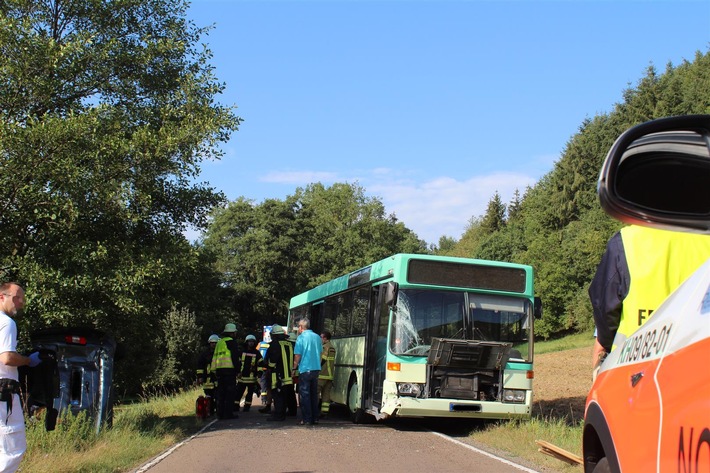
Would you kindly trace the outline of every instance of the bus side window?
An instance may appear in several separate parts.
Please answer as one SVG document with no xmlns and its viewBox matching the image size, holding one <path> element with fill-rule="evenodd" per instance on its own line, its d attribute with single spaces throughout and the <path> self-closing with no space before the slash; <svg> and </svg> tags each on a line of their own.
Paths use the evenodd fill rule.
<svg viewBox="0 0 710 473">
<path fill-rule="evenodd" d="M 341 336 L 345 334 L 341 326 L 341 321 L 339 317 L 337 299 L 333 298 L 328 298 L 323 305 L 324 316 L 325 320 L 329 322 L 333 326 L 331 331 L 333 336 Z"/>
<path fill-rule="evenodd" d="M 367 316 L 367 310 L 369 299 L 369 288 L 358 288 L 354 294 L 353 300 L 352 315 L 353 319 L 352 324 L 352 334 L 360 335 L 365 333 Z"/>
</svg>

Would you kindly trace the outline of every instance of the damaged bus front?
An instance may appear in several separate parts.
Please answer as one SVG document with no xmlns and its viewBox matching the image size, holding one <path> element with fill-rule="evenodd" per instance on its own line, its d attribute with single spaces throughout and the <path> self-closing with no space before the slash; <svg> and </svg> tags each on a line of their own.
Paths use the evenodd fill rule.
<svg viewBox="0 0 710 473">
<path fill-rule="evenodd" d="M 463 291 L 420 289 L 401 289 L 392 307 L 390 344 L 385 367 L 387 373 L 381 404 L 380 415 L 496 418 L 527 417 L 531 414 L 533 370 L 532 323 L 537 305 L 526 298 Z"/>
</svg>

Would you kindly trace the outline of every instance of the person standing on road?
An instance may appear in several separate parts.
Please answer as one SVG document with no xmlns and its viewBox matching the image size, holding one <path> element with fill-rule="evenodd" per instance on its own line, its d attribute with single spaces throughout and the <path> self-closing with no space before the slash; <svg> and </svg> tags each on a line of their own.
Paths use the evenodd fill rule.
<svg viewBox="0 0 710 473">
<path fill-rule="evenodd" d="M 318 382 L 321 366 L 322 342 L 319 336 L 310 329 L 310 322 L 308 318 L 303 318 L 297 323 L 299 332 L 294 351 L 293 373 L 298 373 L 299 379 L 299 393 L 302 418 L 301 425 L 318 423 Z"/>
<path fill-rule="evenodd" d="M 211 364 L 211 368 L 216 373 L 217 381 L 216 391 L 217 397 L 217 415 L 218 419 L 231 419 L 237 417 L 234 413 L 234 402 L 236 395 L 236 377 L 240 367 L 240 354 L 238 345 L 234 337 L 236 334 L 236 325 L 232 323 L 226 323 L 223 333 L 223 336 L 216 345 Z"/>
<path fill-rule="evenodd" d="M 212 334 L 208 339 L 208 348 L 199 355 L 196 373 L 198 386 L 202 386 L 205 395 L 209 401 L 209 415 L 214 415 L 216 407 L 215 397 L 216 375 L 210 367 L 216 345 L 220 338 L 217 334 Z"/>
<path fill-rule="evenodd" d="M 679 286 L 703 263 L 710 257 L 710 236 L 670 231 L 632 225 L 619 230 L 609 241 L 588 291 L 593 309 L 596 331 L 596 336 L 592 360 L 594 376 L 606 355 L 615 347 L 621 346 L 627 337 L 640 327 L 669 295 Z"/>
<path fill-rule="evenodd" d="M 244 349 L 241 356 L 241 369 L 237 379 L 236 398 L 235 396 L 236 410 L 239 410 L 239 405 L 246 389 L 247 394 L 244 403 L 243 411 L 248 412 L 251 406 L 253 397 L 257 389 L 257 381 L 258 367 L 261 361 L 261 354 L 256 348 L 256 336 L 249 334 L 245 339 Z"/>
<path fill-rule="evenodd" d="M 294 374 L 292 371 L 292 377 L 293 383 L 286 391 L 286 404 L 287 416 L 292 417 L 297 417 L 298 413 L 298 381 L 299 383 L 298 371 Z M 293 350 L 297 338 L 297 330 L 288 333 L 288 338 Z M 291 363 L 289 366 L 293 365 L 293 359 Z"/>
<path fill-rule="evenodd" d="M 331 401 L 331 393 L 334 376 L 334 367 L 336 354 L 336 350 L 331 343 L 331 332 L 324 330 L 321 334 L 322 347 L 321 362 L 321 368 L 318 380 L 318 396 L 320 400 L 320 417 L 326 417 L 329 413 Z"/>
<path fill-rule="evenodd" d="M 286 417 L 287 401 L 287 397 L 293 393 L 293 381 L 290 369 L 293 363 L 293 346 L 288 337 L 284 329 L 279 324 L 273 324 L 271 332 L 271 342 L 267 351 L 266 361 L 268 364 L 268 378 L 270 382 L 271 390 L 274 406 L 274 411 L 272 415 L 266 419 L 269 421 L 284 421 Z"/>
<path fill-rule="evenodd" d="M 13 319 L 25 304 L 24 290 L 19 284 L 12 282 L 0 283 L 0 471 L 11 473 L 17 470 L 27 447 L 23 412 L 19 397 L 18 366 L 25 366 L 35 367 L 40 363 L 39 352 L 34 352 L 28 357 L 21 355 L 16 351 L 17 341 L 17 327 Z"/>
<path fill-rule="evenodd" d="M 258 411 L 266 414 L 271 413 L 272 396 L 268 373 L 268 364 L 266 361 L 266 354 L 271 342 L 271 338 L 270 334 L 271 326 L 267 328 L 265 325 L 262 337 L 262 341 L 257 345 L 257 349 L 260 353 L 262 358 L 259 369 L 259 375 L 260 393 L 262 406 Z"/>
</svg>

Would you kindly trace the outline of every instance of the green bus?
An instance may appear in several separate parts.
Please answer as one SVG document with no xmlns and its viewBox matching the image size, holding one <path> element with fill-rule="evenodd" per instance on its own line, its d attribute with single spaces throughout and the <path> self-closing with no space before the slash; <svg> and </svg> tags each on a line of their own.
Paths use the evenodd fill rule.
<svg viewBox="0 0 710 473">
<path fill-rule="evenodd" d="M 353 422 L 359 423 L 373 417 L 379 420 L 394 417 L 436 417 L 493 419 L 526 418 L 531 415 L 533 387 L 533 321 L 542 314 L 540 299 L 534 296 L 532 267 L 519 264 L 463 258 L 413 254 L 397 254 L 327 282 L 292 298 L 289 304 L 288 330 L 295 333 L 300 318 L 309 317 L 312 330 L 318 333 L 326 330 L 331 332 L 336 354 L 332 401 L 347 406 Z"/>
</svg>

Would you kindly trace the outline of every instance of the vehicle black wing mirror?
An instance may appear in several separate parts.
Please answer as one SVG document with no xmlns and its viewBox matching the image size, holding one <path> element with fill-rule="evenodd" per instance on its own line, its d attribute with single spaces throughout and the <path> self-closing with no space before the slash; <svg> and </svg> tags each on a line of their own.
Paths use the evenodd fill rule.
<svg viewBox="0 0 710 473">
<path fill-rule="evenodd" d="M 541 298 L 536 296 L 535 298 L 534 296 L 533 314 L 535 319 L 539 319 L 542 318 L 543 310 L 543 304 Z"/>
<path fill-rule="evenodd" d="M 390 282 L 386 284 L 385 302 L 390 308 L 395 309 L 398 292 L 398 283 Z"/>
<path fill-rule="evenodd" d="M 599 177 L 598 190 L 601 205 L 608 214 L 626 223 L 672 230 L 684 230 L 699 233 L 710 234 L 710 115 L 694 115 L 660 119 L 641 124 L 626 131 L 615 142 L 606 158 Z"/>
</svg>

